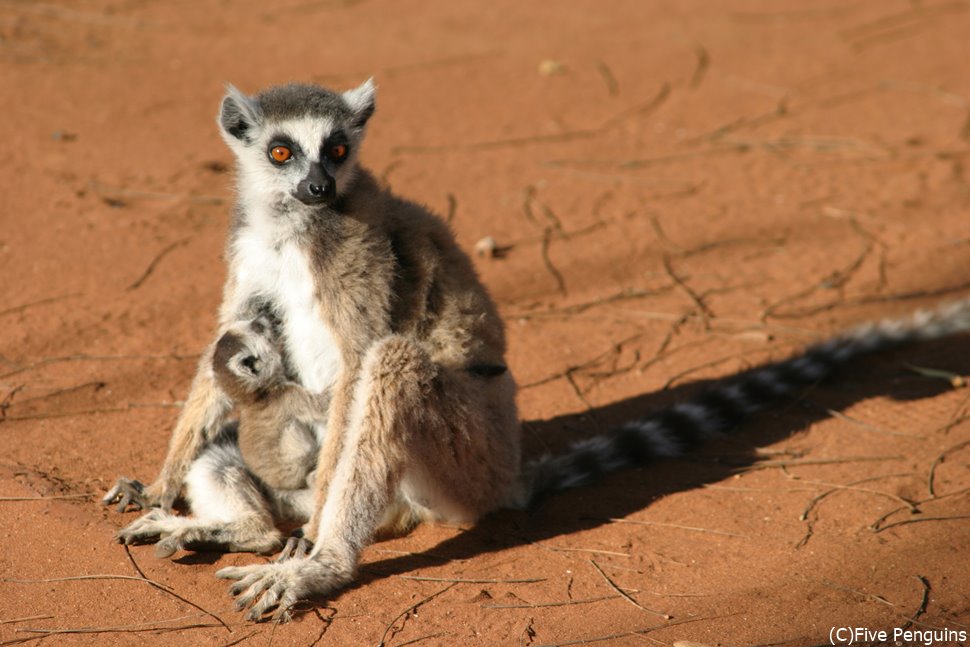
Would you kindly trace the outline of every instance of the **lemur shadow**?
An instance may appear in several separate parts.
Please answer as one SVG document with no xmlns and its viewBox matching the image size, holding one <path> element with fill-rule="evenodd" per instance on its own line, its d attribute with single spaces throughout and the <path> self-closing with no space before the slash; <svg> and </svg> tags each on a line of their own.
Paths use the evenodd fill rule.
<svg viewBox="0 0 970 647">
<path fill-rule="evenodd" d="M 840 411 L 868 398 L 885 395 L 899 401 L 913 401 L 933 397 L 953 388 L 947 381 L 920 376 L 905 365 L 926 366 L 963 375 L 970 373 L 970 336 L 961 336 L 919 344 L 861 359 L 831 379 L 742 423 L 738 429 L 706 444 L 688 458 L 656 462 L 650 466 L 618 472 L 588 486 L 551 496 L 539 509 L 527 512 L 501 510 L 488 516 L 473 527 L 423 553 L 387 559 L 364 565 L 355 586 L 453 560 L 462 560 L 530 543 L 541 542 L 607 524 L 611 518 L 622 518 L 647 507 L 661 497 L 722 480 L 760 460 L 755 448 L 778 442 L 832 415 L 827 410 Z M 543 453 L 560 451 L 576 441 L 596 435 L 596 429 L 605 431 L 624 421 L 643 416 L 691 399 L 713 384 L 731 380 L 741 374 L 716 380 L 695 381 L 659 392 L 634 397 L 582 413 L 525 423 L 525 460 Z"/>
</svg>

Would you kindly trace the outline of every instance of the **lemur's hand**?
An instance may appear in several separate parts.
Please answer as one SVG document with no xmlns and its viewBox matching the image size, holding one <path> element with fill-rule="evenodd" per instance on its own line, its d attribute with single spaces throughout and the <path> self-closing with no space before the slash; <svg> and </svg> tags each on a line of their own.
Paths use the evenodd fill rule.
<svg viewBox="0 0 970 647">
<path fill-rule="evenodd" d="M 116 508 L 118 512 L 126 512 L 130 504 L 134 510 L 140 510 L 150 506 L 149 500 L 145 493 L 145 487 L 140 481 L 129 479 L 126 477 L 119 477 L 115 484 L 106 494 L 101 500 L 104 505 L 109 505 L 118 504 Z"/>
<path fill-rule="evenodd" d="M 165 483 L 159 480 L 146 487 L 140 481 L 121 476 L 101 500 L 104 505 L 112 505 L 117 503 L 117 512 L 126 512 L 130 505 L 133 510 L 141 510 L 150 507 L 159 507 L 166 511 L 171 511 L 178 494 L 178 488 L 167 487 Z"/>
</svg>

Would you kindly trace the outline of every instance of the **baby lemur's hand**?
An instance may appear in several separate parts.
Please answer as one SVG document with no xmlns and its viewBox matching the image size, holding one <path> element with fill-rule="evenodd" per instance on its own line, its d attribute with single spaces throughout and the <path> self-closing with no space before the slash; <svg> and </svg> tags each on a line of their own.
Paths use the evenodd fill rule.
<svg viewBox="0 0 970 647">
<path fill-rule="evenodd" d="M 151 507 L 160 507 L 164 510 L 170 511 L 179 495 L 179 488 L 177 484 L 173 485 L 157 481 L 149 486 L 143 485 L 140 481 L 121 476 L 101 500 L 104 505 L 116 505 L 117 512 L 126 512 L 130 505 L 133 510 L 142 510 Z"/>
</svg>

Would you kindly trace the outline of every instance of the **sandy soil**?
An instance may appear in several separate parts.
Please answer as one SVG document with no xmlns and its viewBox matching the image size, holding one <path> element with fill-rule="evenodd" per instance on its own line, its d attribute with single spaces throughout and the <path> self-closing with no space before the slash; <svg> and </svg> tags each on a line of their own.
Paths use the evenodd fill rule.
<svg viewBox="0 0 970 647">
<path fill-rule="evenodd" d="M 0 3 L 0 135 L 0 327 L 0 643 L 91 644 L 567 645 L 600 640 L 605 644 L 823 645 L 832 627 L 967 629 L 970 622 L 969 392 L 911 372 L 906 364 L 970 373 L 970 339 L 960 338 L 874 358 L 692 458 L 615 476 L 594 487 L 557 497 L 534 515 L 498 513 L 471 530 L 431 525 L 366 550 L 360 582 L 287 626 L 249 625 L 235 611 L 215 568 L 260 558 L 202 553 L 157 561 L 151 547 L 121 548 L 111 535 L 134 517 L 103 508 L 96 500 L 118 475 L 153 479 L 200 350 L 211 336 L 224 272 L 221 254 L 231 203 L 231 159 L 213 119 L 225 80 L 249 91 L 287 80 L 309 80 L 344 88 L 373 75 L 381 88 L 364 160 L 396 190 L 448 216 L 465 250 L 489 234 L 506 250 L 502 258 L 478 258 L 478 267 L 506 317 L 530 453 L 598 432 L 615 421 L 688 398 L 706 383 L 795 350 L 846 326 L 970 294 L 970 194 L 965 167 L 970 154 L 970 4 L 960 1 L 810 0 L 487 2 L 363 0 L 9 2 Z M 35 581 L 98 574 L 155 580 L 94 579 Z"/>
</svg>

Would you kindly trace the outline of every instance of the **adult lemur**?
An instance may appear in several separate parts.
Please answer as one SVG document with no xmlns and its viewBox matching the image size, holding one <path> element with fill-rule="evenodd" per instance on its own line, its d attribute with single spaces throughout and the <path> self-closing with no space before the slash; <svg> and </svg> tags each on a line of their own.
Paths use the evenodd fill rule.
<svg viewBox="0 0 970 647">
<path fill-rule="evenodd" d="M 285 620 L 297 600 L 330 592 L 352 580 L 358 556 L 380 527 L 399 518 L 434 518 L 466 522 L 502 506 L 524 506 L 541 494 L 585 483 L 600 473 L 679 453 L 697 441 L 733 427 L 741 419 L 803 385 L 817 381 L 860 354 L 910 340 L 941 336 L 970 328 L 970 301 L 906 320 L 872 325 L 811 348 L 799 357 L 750 372 L 713 389 L 695 401 L 625 425 L 611 433 L 577 445 L 563 455 L 520 465 L 520 430 L 514 401 L 515 385 L 504 361 L 505 335 L 495 307 L 445 225 L 426 209 L 392 195 L 356 164 L 366 125 L 374 110 L 374 87 L 370 81 L 343 94 L 308 85 L 282 85 L 249 98 L 231 87 L 222 102 L 218 124 L 238 163 L 238 205 L 228 239 L 228 274 L 219 320 L 220 336 L 240 322 L 267 316 L 279 326 L 285 374 L 315 396 L 321 413 L 308 439 L 316 445 L 316 471 L 312 489 L 284 496 L 254 476 L 225 426 L 234 403 L 213 373 L 216 342 L 204 353 L 158 478 L 148 487 L 122 477 L 103 499 L 121 508 L 158 506 L 118 533 L 122 542 L 159 541 L 159 554 L 205 546 L 244 551 L 273 551 L 281 545 L 271 520 L 284 513 L 304 519 L 305 550 L 288 550 L 280 562 L 220 570 L 217 576 L 238 580 L 230 589 L 255 620 L 270 612 Z M 192 516 L 175 516 L 169 511 L 184 485 Z"/>
</svg>

